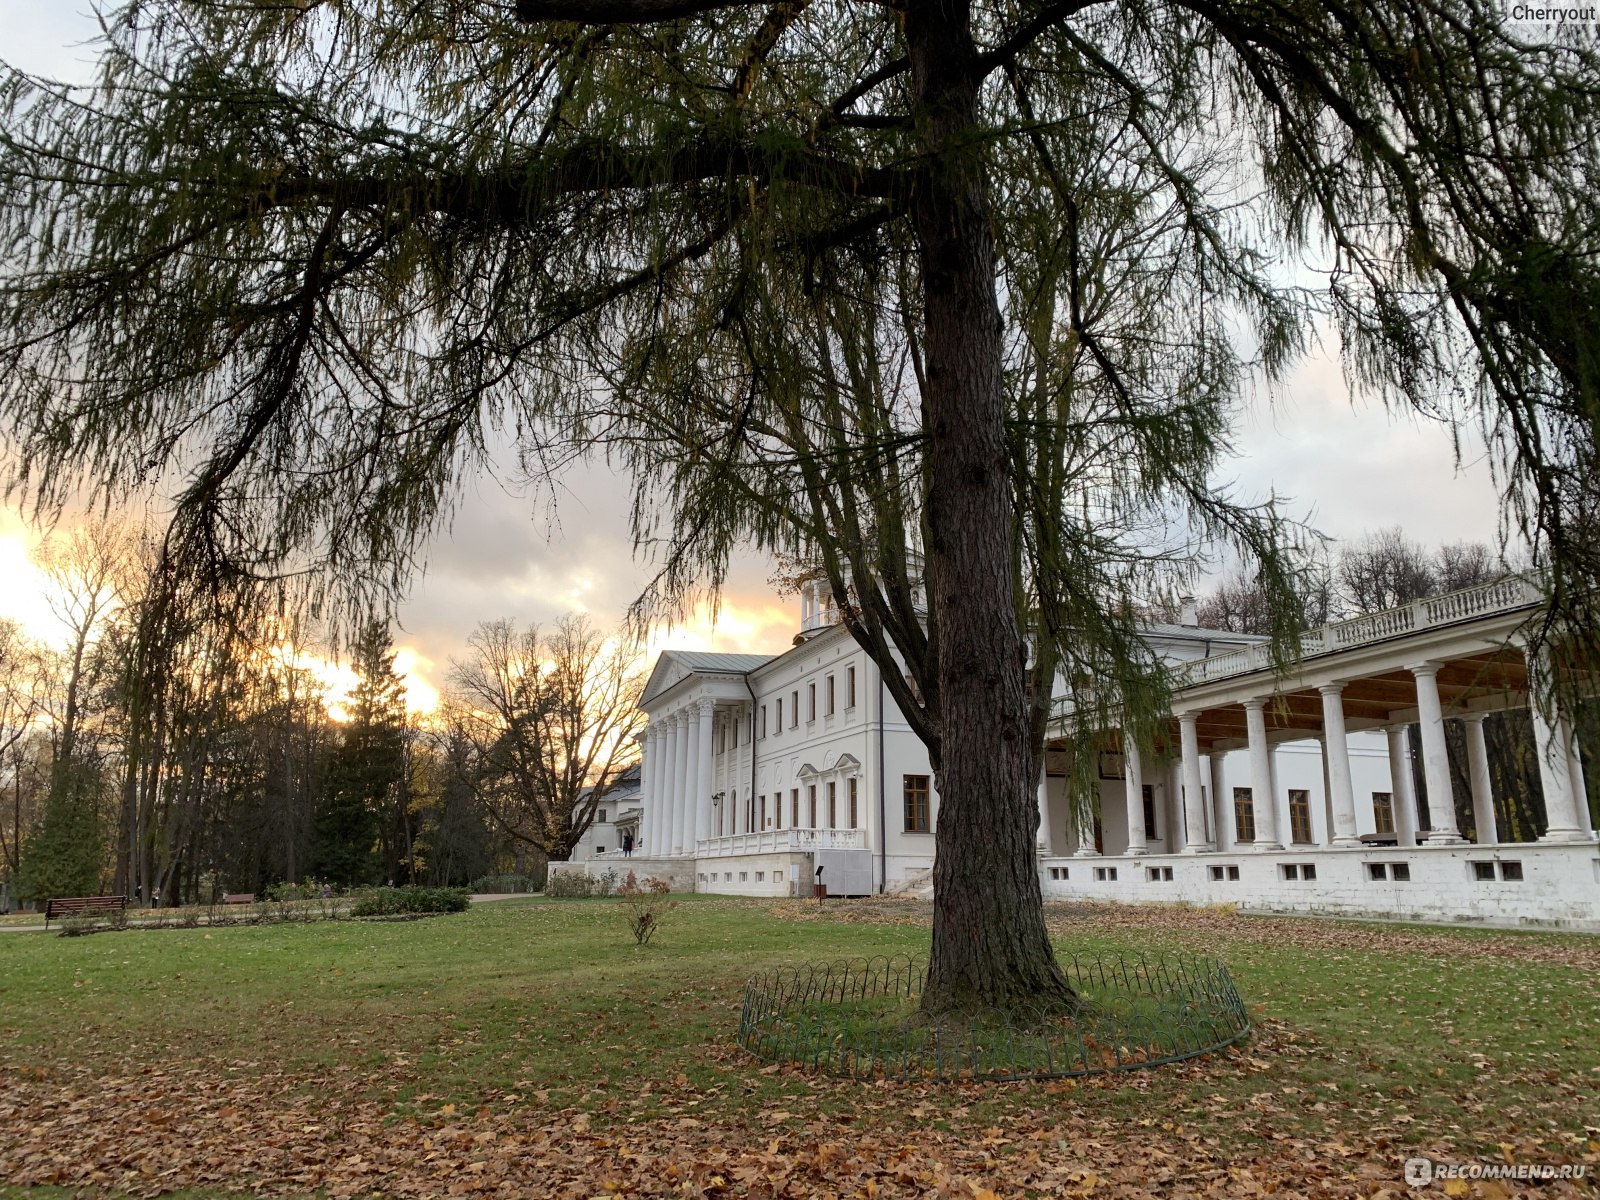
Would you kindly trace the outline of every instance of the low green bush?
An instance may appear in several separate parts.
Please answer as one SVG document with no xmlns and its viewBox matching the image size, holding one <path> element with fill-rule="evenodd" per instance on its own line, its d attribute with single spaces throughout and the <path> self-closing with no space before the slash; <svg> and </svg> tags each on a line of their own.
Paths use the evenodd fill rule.
<svg viewBox="0 0 1600 1200">
<path fill-rule="evenodd" d="M 564 871 L 551 873 L 547 880 L 544 893 L 547 897 L 558 898 L 586 898 L 596 894 L 596 880 L 584 873 Z"/>
<path fill-rule="evenodd" d="M 355 917 L 364 917 L 459 912 L 467 909 L 471 892 L 468 888 L 422 887 L 379 887 L 359 892 L 350 914 Z"/>
</svg>

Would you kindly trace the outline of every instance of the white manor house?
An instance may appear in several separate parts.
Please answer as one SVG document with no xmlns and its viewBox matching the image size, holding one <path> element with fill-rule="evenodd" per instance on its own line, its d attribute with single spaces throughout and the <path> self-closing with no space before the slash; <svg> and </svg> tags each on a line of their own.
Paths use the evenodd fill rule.
<svg viewBox="0 0 1600 1200">
<path fill-rule="evenodd" d="M 1147 641 L 1178 670 L 1168 759 L 1146 761 L 1113 730 L 1099 759 L 1099 792 L 1090 823 L 1075 821 L 1059 756 L 1048 754 L 1039 792 L 1038 868 L 1046 898 L 1239 905 L 1243 910 L 1334 914 L 1600 931 L 1600 858 L 1573 727 L 1562 715 L 1550 721 L 1529 705 L 1529 666 L 1518 636 L 1541 602 L 1530 583 L 1512 578 L 1312 631 L 1292 673 L 1274 673 L 1262 638 L 1199 628 L 1189 604 L 1182 624 L 1148 626 Z M 791 650 L 771 656 L 669 650 L 659 655 L 640 703 L 648 717 L 637 784 L 608 798 L 609 820 L 590 834 L 569 870 L 622 869 L 621 832 L 636 835 L 630 870 L 667 879 L 679 890 L 758 896 L 810 895 L 819 881 L 831 896 L 929 891 L 939 799 L 925 750 L 880 682 L 878 669 L 839 622 L 825 583 L 801 591 L 801 630 Z M 1535 842 L 1505 843 L 1498 838 L 1482 719 L 1490 712 L 1530 706 L 1547 824 Z M 1456 829 L 1445 730 L 1446 721 L 1463 722 L 1471 786 L 1472 841 Z M 1406 726 L 1418 726 L 1426 801 L 1418 803 Z"/>
</svg>

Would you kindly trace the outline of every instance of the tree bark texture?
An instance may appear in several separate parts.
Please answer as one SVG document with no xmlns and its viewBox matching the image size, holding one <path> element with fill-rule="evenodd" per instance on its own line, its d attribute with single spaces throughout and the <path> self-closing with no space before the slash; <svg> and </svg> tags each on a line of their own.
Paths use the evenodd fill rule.
<svg viewBox="0 0 1600 1200">
<path fill-rule="evenodd" d="M 987 1009 L 1014 1015 L 1071 1004 L 1072 992 L 1055 961 L 1046 930 L 1034 848 L 1038 816 L 1031 761 L 1024 647 L 1017 619 L 1012 580 L 1013 495 L 1005 436 L 1002 372 L 1002 320 L 994 290 L 995 261 L 977 106 L 980 77 L 966 0 L 914 0 L 906 10 L 905 31 L 915 93 L 916 127 L 926 166 L 915 193 L 914 216 L 924 288 L 927 385 L 923 399 L 930 479 L 927 516 L 930 620 L 938 637 L 941 741 L 936 770 L 940 806 L 936 834 L 934 929 L 924 1008 L 931 1011 Z"/>
</svg>

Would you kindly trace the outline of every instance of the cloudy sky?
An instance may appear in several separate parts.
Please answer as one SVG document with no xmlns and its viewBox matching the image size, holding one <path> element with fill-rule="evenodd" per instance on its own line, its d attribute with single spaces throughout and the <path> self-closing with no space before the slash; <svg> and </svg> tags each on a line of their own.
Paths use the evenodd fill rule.
<svg viewBox="0 0 1600 1200">
<path fill-rule="evenodd" d="M 1498 506 L 1480 442 L 1470 433 L 1462 443 L 1467 460 L 1458 465 L 1448 428 L 1352 403 L 1336 363 L 1323 354 L 1307 361 L 1278 393 L 1257 397 L 1243 416 L 1237 436 L 1238 457 L 1224 469 L 1244 495 L 1262 497 L 1275 490 L 1328 536 L 1347 540 L 1396 523 L 1422 543 L 1495 538 Z M 569 611 L 585 611 L 602 625 L 614 625 L 648 580 L 648 570 L 630 554 L 626 517 L 627 484 L 596 468 L 574 477 L 560 493 L 556 514 L 491 479 L 481 479 L 464 495 L 451 528 L 429 548 L 427 569 L 404 605 L 397 639 L 419 700 L 425 704 L 477 621 L 501 617 L 546 623 Z M 751 559 L 736 571 L 715 626 L 703 614 L 684 628 L 660 631 L 653 644 L 777 653 L 797 628 L 797 605 L 774 598 L 766 586 L 769 564 Z M 75 4 L 41 5 L 35 0 L 0 0 L 0 27 L 8 31 L 0 58 L 25 69 L 77 81 L 88 77 L 96 25 L 88 10 Z M 38 538 L 13 511 L 0 511 L 0 615 L 21 619 L 36 636 L 54 636 L 53 622 L 28 554 Z"/>
</svg>

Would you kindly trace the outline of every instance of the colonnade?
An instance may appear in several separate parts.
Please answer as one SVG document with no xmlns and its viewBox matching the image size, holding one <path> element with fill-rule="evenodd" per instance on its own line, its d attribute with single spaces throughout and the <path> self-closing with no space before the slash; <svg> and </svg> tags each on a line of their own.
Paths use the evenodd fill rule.
<svg viewBox="0 0 1600 1200">
<path fill-rule="evenodd" d="M 714 700 L 701 698 L 650 722 L 643 736 L 642 785 L 644 803 L 639 850 L 645 854 L 661 856 L 693 854 L 697 841 L 712 836 L 713 818 L 712 795 Z"/>
<path fill-rule="evenodd" d="M 1417 827 L 1418 799 L 1413 787 L 1404 723 L 1384 726 L 1390 765 L 1393 833 L 1400 846 L 1415 845 L 1424 835 L 1429 846 L 1465 843 L 1457 821 L 1438 676 L 1442 663 L 1429 661 L 1406 665 L 1415 685 L 1423 778 L 1426 783 L 1423 815 L 1429 830 L 1422 836 Z M 1595 835 L 1587 806 L 1583 769 L 1571 721 L 1559 713 L 1552 718 L 1529 705 L 1548 824 L 1541 842 L 1589 841 Z M 1361 847 L 1343 697 L 1346 682 L 1331 681 L 1316 686 L 1321 700 L 1323 773 L 1328 815 L 1328 844 L 1337 847 Z M 1253 832 L 1251 850 L 1280 853 L 1284 848 L 1267 716 L 1272 695 L 1243 698 Z M 1199 732 L 1200 710 L 1177 710 L 1179 754 L 1172 784 L 1183 799 L 1175 815 L 1183 826 L 1182 853 L 1213 853 L 1218 846 L 1207 827 Z M 1449 718 L 1463 721 L 1476 842 L 1489 845 L 1499 841 L 1483 723 L 1486 712 L 1468 712 Z M 1151 773 L 1131 730 L 1123 731 L 1123 748 L 1128 856 L 1148 853 L 1142 790 Z M 1221 795 L 1221 752 L 1210 753 L 1209 786 L 1218 824 L 1227 818 Z M 1096 855 L 1093 827 L 1079 828 L 1071 853 L 1082 857 Z M 1169 830 L 1167 846 L 1175 850 L 1178 844 Z"/>
</svg>

